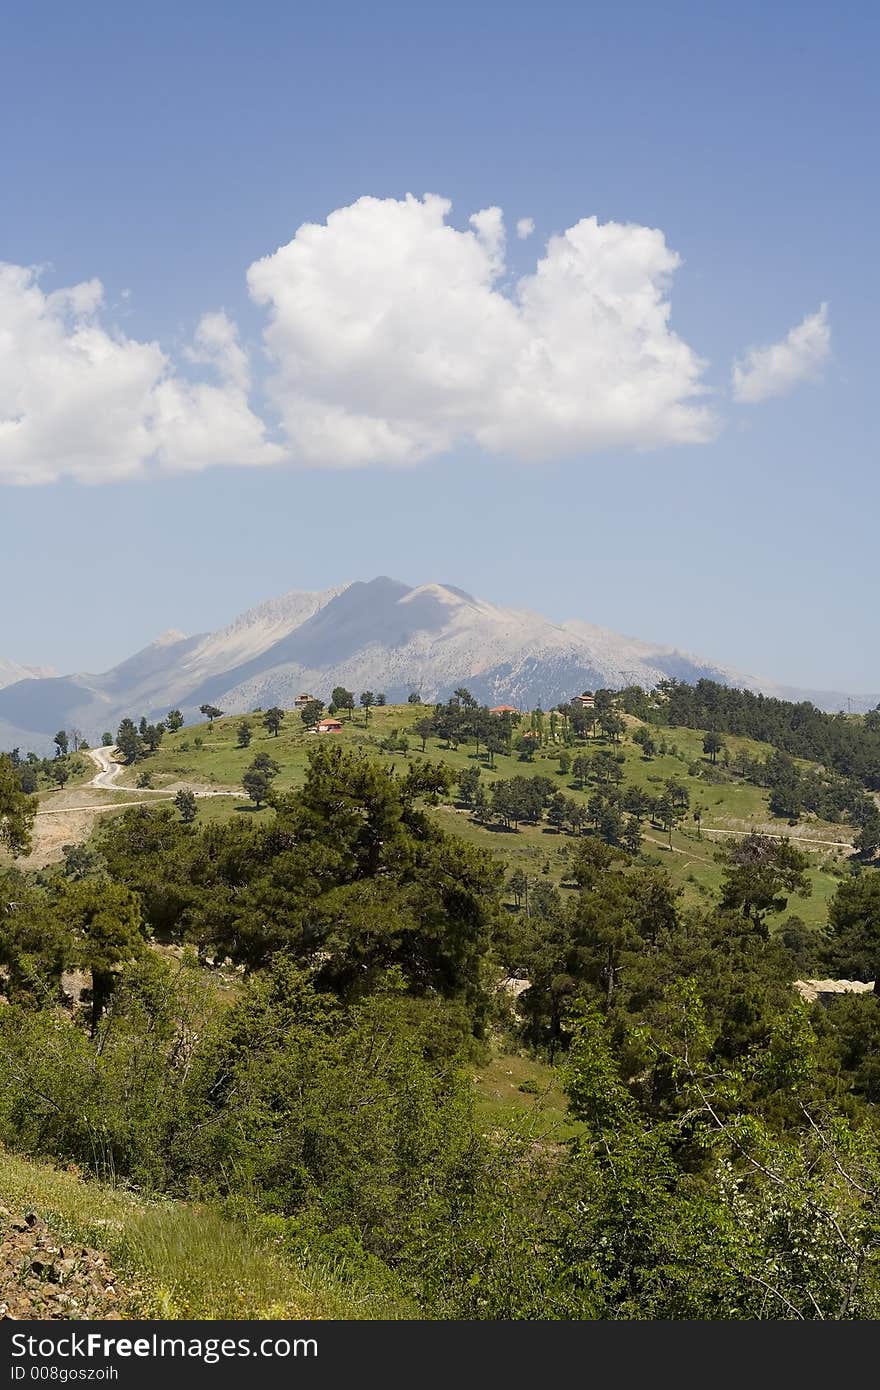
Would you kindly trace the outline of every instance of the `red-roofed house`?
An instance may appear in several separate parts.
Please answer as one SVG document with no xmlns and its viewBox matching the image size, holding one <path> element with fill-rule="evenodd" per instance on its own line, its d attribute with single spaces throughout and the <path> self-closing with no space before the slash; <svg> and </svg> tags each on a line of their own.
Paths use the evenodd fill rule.
<svg viewBox="0 0 880 1390">
<path fill-rule="evenodd" d="M 491 714 L 501 715 L 507 713 L 516 714 L 521 713 L 517 708 L 511 705 L 505 704 L 490 708 Z"/>
<path fill-rule="evenodd" d="M 317 726 L 317 733 L 334 733 L 341 732 L 343 727 L 342 722 L 333 718 L 328 718 L 320 721 Z"/>
</svg>

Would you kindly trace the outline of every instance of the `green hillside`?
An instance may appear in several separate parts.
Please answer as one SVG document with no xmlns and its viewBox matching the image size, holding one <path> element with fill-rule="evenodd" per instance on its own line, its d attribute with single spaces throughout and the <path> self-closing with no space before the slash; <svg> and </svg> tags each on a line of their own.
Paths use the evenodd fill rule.
<svg viewBox="0 0 880 1390">
<path fill-rule="evenodd" d="M 827 903 L 846 869 L 853 837 L 850 825 L 807 816 L 794 825 L 770 813 L 768 791 L 712 764 L 702 751 L 704 731 L 651 725 L 660 752 L 647 760 L 632 736 L 643 722 L 626 716 L 626 731 L 621 742 L 623 786 L 635 785 L 656 796 L 672 778 L 687 788 L 691 806 L 704 809 L 699 833 L 691 815 L 669 833 L 646 823 L 642 854 L 665 868 L 689 904 L 704 905 L 719 889 L 722 873 L 714 857 L 716 846 L 756 828 L 778 835 L 786 834 L 811 853 L 812 895 L 791 908 L 811 927 L 824 923 Z M 341 716 L 341 733 L 320 735 L 306 729 L 297 711 L 287 711 L 277 737 L 265 730 L 261 714 L 231 716 L 166 734 L 158 750 L 125 772 L 120 784 L 132 787 L 147 768 L 156 789 L 189 780 L 220 791 L 241 786 L 242 777 L 258 752 L 267 752 L 281 768 L 273 785 L 282 792 L 302 785 L 309 751 L 319 740 L 332 740 L 404 769 L 411 758 L 422 756 L 422 741 L 413 728 L 432 713 L 431 706 L 406 705 L 372 708 L 368 721 L 361 711 Z M 517 829 L 479 825 L 465 809 L 452 803 L 436 807 L 433 813 L 443 826 L 499 855 L 511 873 L 517 869 L 561 883 L 573 837 L 546 825 L 521 823 Z M 586 807 L 594 786 L 578 787 L 571 775 L 559 772 L 561 741 L 544 743 L 527 762 L 517 753 L 495 755 L 493 768 L 467 743 L 453 749 L 443 738 L 428 737 L 424 756 L 448 766 L 457 774 L 476 766 L 488 794 L 497 780 L 540 775 L 551 777 L 565 795 Z M 224 796 L 199 802 L 199 822 L 225 821 L 242 814 L 268 820 L 274 814 L 266 806 L 257 811 L 244 795 L 239 798 Z M 732 759 L 739 753 L 760 761 L 773 753 L 770 745 L 731 735 L 724 740 Z M 592 754 L 610 745 L 599 735 L 573 743 L 569 755 Z M 407 754 L 382 752 L 381 743 L 394 731 L 409 740 Z M 238 732 L 244 721 L 252 730 L 249 746 L 239 747 Z"/>
<path fill-rule="evenodd" d="M 872 1212 L 880 1195 L 880 1020 L 870 982 L 877 978 L 880 913 L 871 764 L 853 778 L 734 731 L 661 724 L 662 702 L 637 692 L 514 721 L 478 708 L 462 691 L 445 707 L 374 708 L 321 735 L 288 711 L 276 738 L 259 712 L 171 732 L 129 721 L 119 734 L 130 758 L 116 797 L 87 842 L 36 864 L 0 867 L 0 1150 L 2 1258 L 14 1264 L 29 1241 L 28 1208 L 51 1244 L 76 1243 L 83 1297 L 118 1297 L 117 1311 L 186 1316 L 422 1316 L 454 1319 L 872 1317 L 880 1306 Z M 1 825 L 10 851 L 27 849 L 28 799 L 3 759 Z M 822 974 L 863 985 L 810 1005 L 793 984 Z M 41 1298 L 30 1275 L 16 1306 Z"/>
</svg>

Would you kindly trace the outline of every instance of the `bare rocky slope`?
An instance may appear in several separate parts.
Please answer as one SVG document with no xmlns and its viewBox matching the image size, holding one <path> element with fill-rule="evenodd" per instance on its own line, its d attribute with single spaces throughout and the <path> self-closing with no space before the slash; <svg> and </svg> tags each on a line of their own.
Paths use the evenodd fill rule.
<svg viewBox="0 0 880 1390">
<path fill-rule="evenodd" d="M 30 675 L 0 687 L 0 747 L 44 748 L 59 727 L 76 728 L 93 741 L 125 715 L 157 717 L 176 705 L 191 719 L 203 703 L 213 703 L 231 714 L 273 704 L 288 706 L 304 690 L 326 700 L 334 685 L 384 691 L 389 701 L 402 701 L 415 690 L 426 702 L 444 698 L 464 683 L 480 701 L 547 707 L 586 688 L 636 683 L 649 687 L 667 675 L 690 681 L 704 677 L 790 699 L 795 692 L 670 647 L 633 639 L 577 619 L 558 625 L 535 613 L 491 604 L 450 585 L 434 583 L 413 587 L 386 577 L 316 592 L 293 592 L 252 609 L 218 632 L 187 637 L 173 630 L 106 673 L 57 676 Z M 838 709 L 847 698 L 834 695 L 824 704 Z M 869 707 L 875 696 L 852 707 Z M 822 705 L 821 692 L 810 696 Z"/>
<path fill-rule="evenodd" d="M 136 1316 L 136 1310 L 103 1254 L 79 1243 L 62 1240 L 33 1212 L 16 1213 L 0 1205 L 0 1320 L 65 1319 L 107 1319 Z"/>
</svg>

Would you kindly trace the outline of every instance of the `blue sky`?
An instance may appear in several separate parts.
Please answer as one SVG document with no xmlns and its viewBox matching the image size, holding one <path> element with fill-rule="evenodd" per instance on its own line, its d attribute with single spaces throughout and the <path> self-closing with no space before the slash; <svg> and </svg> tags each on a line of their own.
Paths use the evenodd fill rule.
<svg viewBox="0 0 880 1390">
<path fill-rule="evenodd" d="M 877 63 L 880 11 L 870 4 L 577 4 L 254 4 L 32 5 L 6 17 L 0 67 L 0 262 L 40 269 L 41 293 L 100 279 L 104 295 L 97 319 L 108 343 L 159 344 L 182 398 L 223 350 L 196 337 L 202 315 L 223 312 L 249 358 L 249 405 L 223 366 L 253 466 L 202 461 L 194 472 L 178 443 L 174 466 L 116 479 L 111 459 L 94 483 L 66 464 L 37 483 L 44 455 L 26 454 L 33 487 L 0 481 L 1 655 L 65 668 L 102 669 L 169 627 L 206 630 L 272 594 L 386 573 L 414 583 L 444 579 L 495 601 L 600 623 L 802 686 L 880 692 L 880 647 L 876 642 L 878 476 L 875 413 Z M 685 399 L 685 414 L 708 406 L 716 422 L 692 443 L 662 410 L 650 413 L 653 448 L 640 449 L 618 417 L 605 444 L 593 412 L 574 439 L 552 439 L 521 454 L 529 413 L 453 397 L 465 425 L 447 447 L 435 406 L 407 376 L 410 357 L 388 356 L 388 401 L 419 434 L 393 466 L 358 435 L 351 468 L 333 468 L 335 434 L 309 452 L 290 397 L 290 323 L 264 338 L 272 310 L 282 320 L 286 268 L 273 254 L 299 231 L 368 195 L 377 201 L 366 232 L 387 255 L 386 210 L 408 193 L 448 198 L 462 256 L 476 254 L 470 214 L 499 206 L 507 219 L 507 259 L 494 296 L 512 295 L 554 237 L 586 218 L 659 230 L 682 264 L 663 280 L 674 332 L 692 354 L 706 396 Z M 831 348 L 799 379 L 735 400 L 730 368 L 751 349 L 778 343 L 826 303 Z M 318 334 L 346 303 L 319 301 L 308 361 L 319 399 L 362 409 L 370 395 L 369 360 L 341 372 L 342 341 L 318 374 Z M 68 458 L 71 424 L 39 350 L 22 339 L 19 389 L 58 426 L 47 449 Z M 248 294 L 247 268 L 269 256 L 267 302 Z M 578 326 L 556 306 L 557 351 L 578 350 Z M 333 261 L 328 240 L 313 268 L 332 297 Z M 513 227 L 528 216 L 535 232 L 521 241 Z M 451 325 L 468 353 L 468 320 Z M 111 398 L 96 396 L 99 429 Z M 435 333 L 424 312 L 412 331 Z M 506 366 L 506 337 L 491 367 Z M 668 367 L 679 386 L 690 368 Z M 643 403 L 647 377 L 631 383 Z"/>
</svg>

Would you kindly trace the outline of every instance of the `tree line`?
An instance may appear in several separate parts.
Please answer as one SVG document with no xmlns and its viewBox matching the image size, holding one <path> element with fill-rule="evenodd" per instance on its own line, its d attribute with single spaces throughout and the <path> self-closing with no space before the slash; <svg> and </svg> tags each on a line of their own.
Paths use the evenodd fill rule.
<svg viewBox="0 0 880 1390">
<path fill-rule="evenodd" d="M 636 687 L 622 693 L 623 706 L 633 713 L 643 708 L 646 717 L 657 723 L 745 736 L 770 744 L 788 755 L 815 762 L 873 791 L 880 790 L 880 707 L 862 717 L 825 713 L 809 702 L 790 702 L 701 679 L 693 685 L 673 680 L 662 681 L 653 697 Z"/>
</svg>

